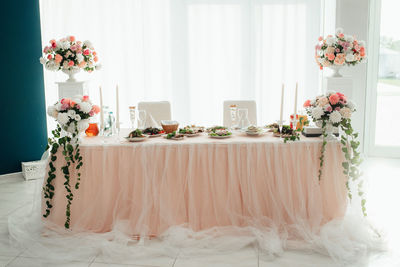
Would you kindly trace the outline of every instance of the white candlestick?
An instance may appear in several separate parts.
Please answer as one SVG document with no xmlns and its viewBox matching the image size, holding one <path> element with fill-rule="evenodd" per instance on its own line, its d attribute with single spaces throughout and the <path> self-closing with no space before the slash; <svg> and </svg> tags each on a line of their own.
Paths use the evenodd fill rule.
<svg viewBox="0 0 400 267">
<path fill-rule="evenodd" d="M 120 127 L 120 123 L 119 110 L 119 88 L 117 83 L 116 88 L 116 127 L 119 131 Z"/>
<path fill-rule="evenodd" d="M 100 130 L 104 129 L 104 116 L 103 105 L 103 101 L 102 88 L 100 85 L 99 89 L 100 99 Z"/>
<path fill-rule="evenodd" d="M 294 120 L 296 120 L 297 109 L 297 105 L 298 89 L 298 82 L 296 82 L 295 94 L 294 107 L 294 114 L 293 112 L 294 116 Z"/>
<path fill-rule="evenodd" d="M 283 113 L 284 97 L 284 84 L 282 84 L 281 96 L 281 100 L 280 115 L 280 124 L 283 124 Z"/>
</svg>

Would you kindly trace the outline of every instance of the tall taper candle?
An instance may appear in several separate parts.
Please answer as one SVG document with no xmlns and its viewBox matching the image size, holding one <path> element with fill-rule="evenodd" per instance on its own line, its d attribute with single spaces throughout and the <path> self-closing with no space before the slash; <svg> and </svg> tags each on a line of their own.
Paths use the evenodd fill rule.
<svg viewBox="0 0 400 267">
<path fill-rule="evenodd" d="M 104 130 L 104 116 L 103 105 L 103 101 L 102 88 L 100 85 L 99 89 L 100 99 L 100 130 Z"/>
<path fill-rule="evenodd" d="M 280 116 L 280 120 L 279 124 L 282 125 L 283 123 L 283 112 L 284 96 L 284 83 L 282 83 L 281 98 Z"/>
<path fill-rule="evenodd" d="M 120 128 L 120 124 L 119 103 L 119 88 L 117 83 L 116 88 L 116 127 L 118 130 L 119 132 Z"/>
<path fill-rule="evenodd" d="M 298 89 L 298 82 L 296 82 L 295 94 L 294 107 L 294 114 L 293 112 L 294 116 L 294 120 L 296 119 L 297 109 L 297 105 Z"/>
</svg>

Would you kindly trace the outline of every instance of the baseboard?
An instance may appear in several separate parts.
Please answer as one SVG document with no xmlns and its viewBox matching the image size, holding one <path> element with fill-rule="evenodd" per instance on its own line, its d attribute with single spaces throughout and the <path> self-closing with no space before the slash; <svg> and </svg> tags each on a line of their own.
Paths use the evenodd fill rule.
<svg viewBox="0 0 400 267">
<path fill-rule="evenodd" d="M 20 179 L 18 178 L 24 179 L 22 172 L 14 172 L 16 173 L 12 173 L 0 175 L 0 180 L 3 179 Z"/>
</svg>

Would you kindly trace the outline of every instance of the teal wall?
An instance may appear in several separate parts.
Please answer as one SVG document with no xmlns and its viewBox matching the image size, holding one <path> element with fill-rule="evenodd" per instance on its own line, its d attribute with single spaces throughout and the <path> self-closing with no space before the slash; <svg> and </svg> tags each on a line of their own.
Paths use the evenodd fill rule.
<svg viewBox="0 0 400 267">
<path fill-rule="evenodd" d="M 10 0 L 0 2 L 0 23 L 1 27 L 0 48 L 0 160 L 0 174 L 21 171 L 21 161 L 31 161 L 40 159 L 46 145 L 47 136 L 46 123 L 46 113 L 43 77 L 43 70 L 39 60 L 41 53 L 41 42 L 39 8 L 39 0 Z"/>
</svg>

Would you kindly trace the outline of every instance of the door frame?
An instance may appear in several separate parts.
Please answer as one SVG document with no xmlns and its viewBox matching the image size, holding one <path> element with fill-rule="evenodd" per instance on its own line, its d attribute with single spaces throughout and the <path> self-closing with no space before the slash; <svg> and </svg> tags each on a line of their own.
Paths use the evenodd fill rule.
<svg viewBox="0 0 400 267">
<path fill-rule="evenodd" d="M 365 127 L 364 150 L 368 156 L 385 157 L 400 157 L 400 148 L 398 149 L 389 146 L 375 145 L 376 114 L 377 108 L 377 86 L 378 82 L 379 60 L 380 40 L 381 0 L 370 0 L 369 21 L 368 48 L 367 82 L 366 103 L 365 118 L 364 117 Z"/>
</svg>

